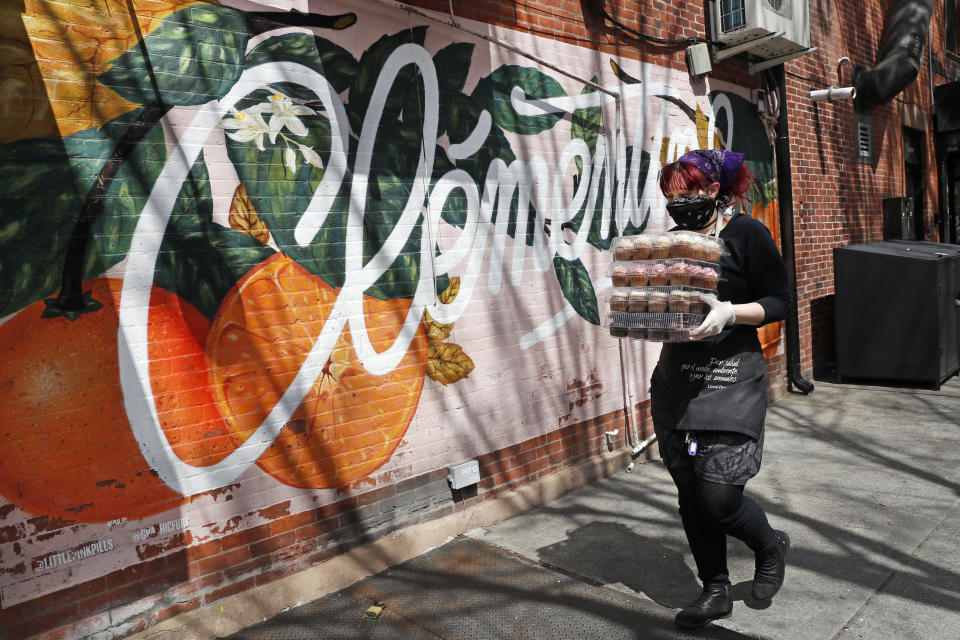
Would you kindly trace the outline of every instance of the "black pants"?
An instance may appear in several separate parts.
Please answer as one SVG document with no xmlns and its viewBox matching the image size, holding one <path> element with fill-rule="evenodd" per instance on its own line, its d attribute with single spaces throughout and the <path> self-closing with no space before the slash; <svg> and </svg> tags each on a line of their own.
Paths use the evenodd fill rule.
<svg viewBox="0 0 960 640">
<path fill-rule="evenodd" d="M 704 584 L 729 582 L 727 562 L 726 536 L 730 535 L 742 541 L 755 552 L 767 549 L 776 544 L 776 537 L 761 507 L 748 497 L 743 495 L 744 486 L 714 483 L 697 477 L 692 466 L 669 469 L 678 490 L 679 509 L 684 530 L 697 567 L 698 576 Z"/>
</svg>

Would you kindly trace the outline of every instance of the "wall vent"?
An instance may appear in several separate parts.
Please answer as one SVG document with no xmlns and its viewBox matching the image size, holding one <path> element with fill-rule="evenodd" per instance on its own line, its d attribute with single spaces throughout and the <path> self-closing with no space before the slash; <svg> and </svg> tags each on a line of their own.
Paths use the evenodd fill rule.
<svg viewBox="0 0 960 640">
<path fill-rule="evenodd" d="M 857 150 L 857 161 L 863 163 L 873 163 L 873 146 L 872 123 L 871 119 L 862 115 L 856 120 Z"/>
</svg>

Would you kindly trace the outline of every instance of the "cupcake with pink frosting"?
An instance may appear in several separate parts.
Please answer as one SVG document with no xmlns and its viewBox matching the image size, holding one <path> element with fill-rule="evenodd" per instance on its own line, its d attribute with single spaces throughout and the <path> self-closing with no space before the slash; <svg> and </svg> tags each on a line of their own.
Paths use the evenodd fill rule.
<svg viewBox="0 0 960 640">
<path fill-rule="evenodd" d="M 697 265 L 691 265 L 689 270 L 691 279 L 689 284 L 694 287 L 702 288 L 705 286 L 704 281 L 704 268 Z"/>
<path fill-rule="evenodd" d="M 629 272 L 629 279 L 630 285 L 634 287 L 647 286 L 649 281 L 649 269 L 646 265 L 638 264 L 632 267 Z"/>
<path fill-rule="evenodd" d="M 706 267 L 702 269 L 703 287 L 709 289 L 716 289 L 718 285 L 718 279 L 719 277 L 717 271 L 711 268 Z"/>
<path fill-rule="evenodd" d="M 691 282 L 691 278 L 690 265 L 682 261 L 680 262 L 675 262 L 668 267 L 668 281 L 671 286 L 689 286 Z"/>
<path fill-rule="evenodd" d="M 620 287 L 629 286 L 629 279 L 627 266 L 622 265 L 616 265 L 613 267 L 612 276 L 613 286 Z"/>
<path fill-rule="evenodd" d="M 668 270 L 665 264 L 654 264 L 650 269 L 649 278 L 649 286 L 666 286 L 668 283 Z"/>
</svg>

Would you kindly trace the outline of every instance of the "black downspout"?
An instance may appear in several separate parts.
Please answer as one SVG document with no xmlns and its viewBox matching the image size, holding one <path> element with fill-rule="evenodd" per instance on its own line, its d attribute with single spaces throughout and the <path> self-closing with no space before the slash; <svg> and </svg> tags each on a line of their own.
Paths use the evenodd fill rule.
<svg viewBox="0 0 960 640">
<path fill-rule="evenodd" d="M 893 0 L 887 11 L 877 64 L 872 68 L 855 66 L 853 79 L 856 90 L 855 106 L 862 112 L 888 102 L 916 80 L 923 61 L 924 45 L 928 38 L 930 21 L 933 8 L 933 0 Z"/>
<path fill-rule="evenodd" d="M 804 394 L 810 394 L 814 389 L 814 385 L 803 378 L 801 374 L 799 329 L 796 272 L 792 182 L 790 160 L 786 81 L 784 64 L 775 67 L 773 71 L 779 98 L 779 109 L 775 149 L 778 195 L 778 209 L 779 213 L 782 253 L 786 267 L 791 294 L 790 311 L 785 323 L 787 368 L 788 383 Z"/>
</svg>

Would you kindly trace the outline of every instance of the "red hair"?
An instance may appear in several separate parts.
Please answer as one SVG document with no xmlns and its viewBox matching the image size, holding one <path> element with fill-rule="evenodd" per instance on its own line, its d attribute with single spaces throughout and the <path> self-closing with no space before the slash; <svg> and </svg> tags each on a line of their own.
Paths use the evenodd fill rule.
<svg viewBox="0 0 960 640">
<path fill-rule="evenodd" d="M 701 189 L 707 192 L 714 181 L 694 165 L 678 161 L 664 166 L 660 174 L 659 185 L 661 192 L 665 195 L 671 192 L 684 192 Z M 743 199 L 751 185 L 751 173 L 744 163 L 726 190 L 720 192 L 719 196 L 727 196 L 734 198 Z"/>
</svg>

